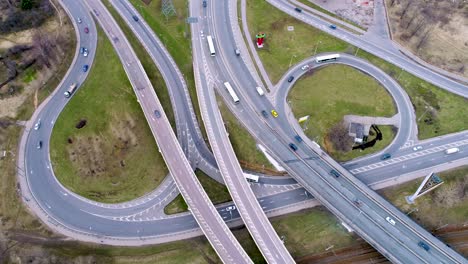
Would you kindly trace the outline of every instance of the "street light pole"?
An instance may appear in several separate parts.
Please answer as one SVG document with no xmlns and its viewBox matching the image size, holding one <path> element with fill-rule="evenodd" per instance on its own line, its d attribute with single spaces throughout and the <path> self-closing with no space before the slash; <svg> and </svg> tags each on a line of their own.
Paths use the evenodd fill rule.
<svg viewBox="0 0 468 264">
<path fill-rule="evenodd" d="M 315 55 L 319 44 L 321 44 L 321 42 L 319 39 L 316 44 L 314 52 L 314 57 Z"/>
<path fill-rule="evenodd" d="M 293 57 L 295 57 L 297 56 L 293 54 L 291 57 L 289 65 L 288 69 L 289 68 L 291 67 Z"/>
</svg>

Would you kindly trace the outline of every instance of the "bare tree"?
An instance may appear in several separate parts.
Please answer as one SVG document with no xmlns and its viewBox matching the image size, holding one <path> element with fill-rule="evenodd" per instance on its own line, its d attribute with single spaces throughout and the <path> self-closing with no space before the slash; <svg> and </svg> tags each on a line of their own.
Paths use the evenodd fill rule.
<svg viewBox="0 0 468 264">
<path fill-rule="evenodd" d="M 352 138 L 348 135 L 348 130 L 346 125 L 345 122 L 341 122 L 337 124 L 336 124 L 330 131 L 328 135 L 329 140 L 332 142 L 334 149 L 344 152 L 349 151 L 351 150 L 353 142 Z"/>
<path fill-rule="evenodd" d="M 421 38 L 417 45 L 416 44 L 416 49 L 419 50 L 425 43 L 428 37 L 431 30 L 429 29 L 428 29 Z"/>
<path fill-rule="evenodd" d="M 38 30 L 34 34 L 32 39 L 33 45 L 33 52 L 36 59 L 39 67 L 45 66 L 50 69 L 51 65 L 51 62 L 55 60 L 55 54 L 54 49 L 56 48 L 56 44 L 53 38 L 51 38 L 48 34 L 44 34 Z"/>
<path fill-rule="evenodd" d="M 409 38 L 412 38 L 419 30 L 426 25 L 426 21 L 425 18 L 421 18 L 418 23 L 416 27 L 414 29 L 410 34 Z"/>
<path fill-rule="evenodd" d="M 404 18 L 403 17 L 407 12 L 409 8 L 412 3 L 412 0 L 408 0 L 408 1 L 404 7 L 403 8 L 402 14 L 400 15 L 400 19 Z"/>
<path fill-rule="evenodd" d="M 413 16 L 412 15 L 410 19 L 407 23 L 405 29 L 408 29 L 414 20 L 415 20 L 417 16 L 415 13 Z"/>
</svg>

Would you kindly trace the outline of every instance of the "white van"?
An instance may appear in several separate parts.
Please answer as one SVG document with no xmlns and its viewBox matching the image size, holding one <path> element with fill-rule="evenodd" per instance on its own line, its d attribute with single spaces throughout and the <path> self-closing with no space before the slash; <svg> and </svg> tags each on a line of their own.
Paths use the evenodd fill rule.
<svg viewBox="0 0 468 264">
<path fill-rule="evenodd" d="M 451 154 L 459 152 L 459 148 L 449 148 L 451 149 L 446 149 L 445 152 L 447 154 Z"/>
<path fill-rule="evenodd" d="M 261 96 L 265 95 L 264 94 L 264 92 L 262 88 L 260 87 L 256 87 L 257 93 Z"/>
</svg>

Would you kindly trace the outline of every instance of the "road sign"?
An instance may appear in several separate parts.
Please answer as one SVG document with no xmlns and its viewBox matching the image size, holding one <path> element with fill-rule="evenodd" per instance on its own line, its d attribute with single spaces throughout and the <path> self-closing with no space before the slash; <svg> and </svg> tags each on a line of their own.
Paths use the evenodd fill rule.
<svg viewBox="0 0 468 264">
<path fill-rule="evenodd" d="M 427 175 L 419 187 L 413 195 L 409 196 L 406 197 L 407 202 L 411 204 L 414 203 L 414 200 L 419 197 L 425 194 L 439 186 L 444 183 L 443 182 L 439 176 L 432 172 L 428 175 Z"/>
</svg>

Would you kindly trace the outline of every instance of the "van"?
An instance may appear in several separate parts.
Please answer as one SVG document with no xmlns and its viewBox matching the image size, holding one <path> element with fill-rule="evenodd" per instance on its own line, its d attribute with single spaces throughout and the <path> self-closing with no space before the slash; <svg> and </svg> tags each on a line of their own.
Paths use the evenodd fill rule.
<svg viewBox="0 0 468 264">
<path fill-rule="evenodd" d="M 264 94 L 264 92 L 262 88 L 260 87 L 256 87 L 257 93 L 261 96 L 265 95 Z"/>
<path fill-rule="evenodd" d="M 289 146 L 292 150 L 297 151 L 298 149 L 298 148 L 295 144 L 291 143 L 290 142 Z"/>
<path fill-rule="evenodd" d="M 449 148 L 451 149 L 446 149 L 445 152 L 445 154 L 453 154 L 459 152 L 459 148 Z"/>
</svg>

